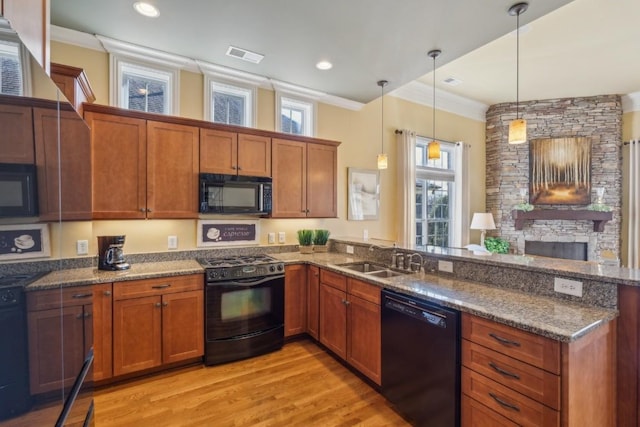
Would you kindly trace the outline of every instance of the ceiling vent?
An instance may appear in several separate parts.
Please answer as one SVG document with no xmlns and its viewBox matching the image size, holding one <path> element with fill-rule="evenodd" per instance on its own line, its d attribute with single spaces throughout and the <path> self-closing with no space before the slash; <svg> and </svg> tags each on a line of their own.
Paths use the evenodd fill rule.
<svg viewBox="0 0 640 427">
<path fill-rule="evenodd" d="M 462 83 L 462 81 L 458 79 L 451 77 L 449 77 L 442 81 L 446 84 L 452 86 L 456 86 Z"/>
<path fill-rule="evenodd" d="M 245 61 L 257 64 L 261 62 L 264 57 L 264 55 L 249 51 L 245 49 L 240 48 L 231 46 L 227 49 L 226 55 L 236 58 L 241 59 Z"/>
</svg>

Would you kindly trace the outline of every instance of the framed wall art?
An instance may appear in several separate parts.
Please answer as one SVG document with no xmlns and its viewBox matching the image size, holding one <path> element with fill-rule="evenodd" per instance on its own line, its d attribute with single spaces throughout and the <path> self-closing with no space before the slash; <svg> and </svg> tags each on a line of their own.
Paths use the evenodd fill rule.
<svg viewBox="0 0 640 427">
<path fill-rule="evenodd" d="M 199 220 L 197 226 L 197 247 L 203 247 L 259 244 L 259 220 Z"/>
<path fill-rule="evenodd" d="M 529 202 L 534 205 L 588 205 L 591 201 L 591 141 L 584 137 L 569 137 L 565 138 L 553 138 L 535 139 L 530 141 Z"/>
<path fill-rule="evenodd" d="M 48 224 L 29 224 L 25 225 L 0 225 L 0 260 L 49 257 L 50 255 L 50 245 Z"/>
<path fill-rule="evenodd" d="M 373 170 L 348 168 L 348 220 L 377 220 L 379 216 L 379 170 Z"/>
</svg>

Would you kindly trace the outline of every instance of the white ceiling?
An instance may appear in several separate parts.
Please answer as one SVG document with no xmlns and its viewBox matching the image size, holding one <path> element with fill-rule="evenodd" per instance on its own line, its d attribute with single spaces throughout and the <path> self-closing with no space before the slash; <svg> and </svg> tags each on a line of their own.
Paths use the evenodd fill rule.
<svg viewBox="0 0 640 427">
<path fill-rule="evenodd" d="M 516 38 L 512 35 L 517 19 L 506 12 L 517 0 L 235 0 L 149 0 L 160 8 L 160 17 L 155 19 L 141 17 L 132 8 L 133 0 L 51 0 L 51 20 L 54 25 L 124 41 L 247 72 L 359 102 L 368 102 L 381 94 L 376 82 L 381 79 L 390 80 L 385 92 L 418 82 L 431 87 L 433 61 L 425 54 L 435 47 L 444 52 L 437 60 L 436 88 L 488 105 L 515 100 Z M 640 0 L 529 0 L 529 9 L 521 17 L 520 60 L 520 100 L 616 93 L 626 94 L 640 90 L 640 44 L 636 33 L 640 15 Z M 257 65 L 224 56 L 229 44 L 266 55 L 265 59 Z M 331 71 L 315 70 L 315 63 L 325 58 L 335 64 Z M 463 82 L 452 88 L 441 81 L 451 76 Z"/>
</svg>

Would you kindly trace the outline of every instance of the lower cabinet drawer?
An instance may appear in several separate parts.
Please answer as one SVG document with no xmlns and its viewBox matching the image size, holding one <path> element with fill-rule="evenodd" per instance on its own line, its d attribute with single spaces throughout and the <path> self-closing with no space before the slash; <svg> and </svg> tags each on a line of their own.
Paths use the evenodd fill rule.
<svg viewBox="0 0 640 427">
<path fill-rule="evenodd" d="M 518 425 L 507 418 L 499 414 L 464 394 L 462 395 L 461 410 L 461 423 L 462 427 L 518 427 Z"/>
<path fill-rule="evenodd" d="M 559 376 L 553 374 L 477 344 L 463 339 L 462 344 L 462 364 L 468 368 L 546 405 L 560 411 L 560 390 L 561 384 Z"/>
<path fill-rule="evenodd" d="M 552 409 L 539 402 L 525 396 L 463 366 L 462 371 L 462 393 L 475 400 L 519 425 L 535 427 L 543 426 L 548 427 L 559 426 L 560 420 L 559 412 Z"/>
</svg>

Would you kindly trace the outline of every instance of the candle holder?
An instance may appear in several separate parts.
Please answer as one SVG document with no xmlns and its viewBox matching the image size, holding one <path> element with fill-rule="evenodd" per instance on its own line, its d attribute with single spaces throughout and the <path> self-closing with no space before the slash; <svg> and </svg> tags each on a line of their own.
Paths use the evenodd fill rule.
<svg viewBox="0 0 640 427">
<path fill-rule="evenodd" d="M 611 208 L 604 203 L 604 199 L 605 189 L 604 187 L 598 187 L 594 190 L 596 190 L 596 197 L 597 195 L 596 203 L 588 206 L 588 210 L 594 211 L 607 212 L 611 211 Z"/>
<path fill-rule="evenodd" d="M 531 212 L 534 208 L 527 200 L 527 189 L 522 187 L 519 191 L 521 200 L 517 205 L 515 205 L 514 209 L 526 212 Z"/>
</svg>

